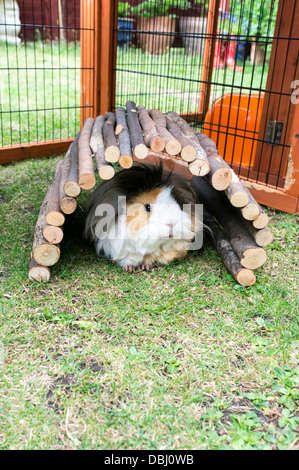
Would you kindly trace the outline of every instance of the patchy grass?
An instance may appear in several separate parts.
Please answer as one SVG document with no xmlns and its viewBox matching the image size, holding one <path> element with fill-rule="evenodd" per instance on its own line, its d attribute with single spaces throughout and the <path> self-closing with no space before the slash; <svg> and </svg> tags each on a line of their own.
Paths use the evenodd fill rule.
<svg viewBox="0 0 299 470">
<path fill-rule="evenodd" d="M 0 449 L 298 449 L 298 329 L 298 256 L 295 216 L 269 210 L 276 241 L 268 248 L 268 261 L 257 272 L 257 283 L 249 288 L 241 288 L 226 271 L 217 253 L 207 244 L 200 253 L 193 252 L 181 262 L 147 272 L 125 273 L 111 262 L 97 258 L 92 248 L 81 239 L 87 193 L 80 195 L 77 212 L 67 218 L 60 260 L 52 269 L 51 281 L 44 285 L 27 280 L 27 267 L 38 210 L 54 173 L 56 158 L 12 164 L 0 168 L 1 271 L 0 284 L 1 335 L 0 352 Z"/>
</svg>

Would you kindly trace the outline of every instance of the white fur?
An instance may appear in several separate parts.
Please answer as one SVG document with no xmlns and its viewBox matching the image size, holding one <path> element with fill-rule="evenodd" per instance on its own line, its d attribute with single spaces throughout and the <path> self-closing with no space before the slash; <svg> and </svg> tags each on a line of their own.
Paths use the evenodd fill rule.
<svg viewBox="0 0 299 470">
<path fill-rule="evenodd" d="M 191 208 L 186 207 L 183 212 L 171 194 L 171 188 L 164 187 L 154 203 L 151 204 L 150 216 L 146 224 L 138 231 L 132 232 L 127 224 L 125 204 L 122 206 L 119 213 L 116 226 L 115 221 L 109 224 L 108 230 L 106 236 L 100 236 L 95 243 L 97 254 L 103 252 L 105 256 L 110 258 L 118 263 L 121 267 L 130 266 L 138 266 L 142 264 L 143 259 L 146 254 L 158 255 L 162 246 L 165 251 L 172 249 L 170 248 L 180 240 L 191 240 L 194 235 L 194 230 L 191 225 Z M 172 230 L 167 224 L 174 225 Z M 174 237 L 169 237 L 172 231 Z"/>
</svg>

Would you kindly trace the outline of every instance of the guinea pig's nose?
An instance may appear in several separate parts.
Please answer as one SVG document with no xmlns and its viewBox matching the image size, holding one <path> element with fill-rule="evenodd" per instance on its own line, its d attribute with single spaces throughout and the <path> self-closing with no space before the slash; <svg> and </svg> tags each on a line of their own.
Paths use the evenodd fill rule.
<svg viewBox="0 0 299 470">
<path fill-rule="evenodd" d="M 173 234 L 174 223 L 173 225 L 173 223 L 168 223 L 165 225 L 169 227 L 170 236 L 174 235 Z"/>
</svg>

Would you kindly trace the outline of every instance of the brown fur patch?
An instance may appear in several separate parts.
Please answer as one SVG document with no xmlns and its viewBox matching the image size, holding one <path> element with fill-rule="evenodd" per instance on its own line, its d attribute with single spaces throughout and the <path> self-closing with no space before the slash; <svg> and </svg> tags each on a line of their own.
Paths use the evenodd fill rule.
<svg viewBox="0 0 299 470">
<path fill-rule="evenodd" d="M 158 196 L 162 191 L 162 188 L 156 188 L 143 194 L 137 196 L 132 202 L 132 203 L 139 204 L 143 204 L 143 205 L 147 204 L 151 204 L 155 202 Z"/>
<path fill-rule="evenodd" d="M 174 260 L 178 260 L 183 258 L 187 255 L 189 243 L 190 242 L 182 240 L 173 245 L 172 249 L 166 251 L 161 247 L 159 253 L 155 255 L 148 254 L 144 255 L 143 264 L 150 266 L 156 263 L 166 265 L 170 263 Z"/>
<path fill-rule="evenodd" d="M 127 205 L 127 224 L 129 228 L 131 235 L 134 236 L 134 233 L 144 227 L 148 220 L 150 216 L 150 212 L 146 212 L 145 205 L 154 203 L 162 190 L 161 188 L 156 188 L 152 190 L 143 194 L 137 196 L 132 202 L 132 203 Z"/>
</svg>

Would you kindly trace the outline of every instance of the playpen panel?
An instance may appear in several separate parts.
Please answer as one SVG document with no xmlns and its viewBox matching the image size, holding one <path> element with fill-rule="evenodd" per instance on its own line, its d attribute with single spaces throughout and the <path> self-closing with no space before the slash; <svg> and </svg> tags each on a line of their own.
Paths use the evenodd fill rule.
<svg viewBox="0 0 299 470">
<path fill-rule="evenodd" d="M 291 97 L 292 90 L 291 85 L 296 76 L 296 67 L 298 66 L 299 42 L 298 38 L 299 24 L 299 2 L 296 0 L 292 0 L 287 3 L 280 1 L 275 30 L 266 88 L 264 103 L 259 131 L 258 141 L 254 169 L 261 173 L 285 177 L 287 170 L 287 164 L 290 151 L 291 131 L 292 125 L 294 118 L 296 104 L 292 104 Z M 280 136 L 280 144 L 272 143 L 267 143 L 267 128 L 269 121 L 276 121 L 284 124 Z M 267 177 L 265 180 L 261 175 L 260 180 L 267 183 Z M 288 21 L 291 17 L 292 21 Z"/>
</svg>

